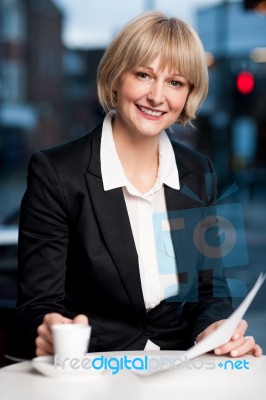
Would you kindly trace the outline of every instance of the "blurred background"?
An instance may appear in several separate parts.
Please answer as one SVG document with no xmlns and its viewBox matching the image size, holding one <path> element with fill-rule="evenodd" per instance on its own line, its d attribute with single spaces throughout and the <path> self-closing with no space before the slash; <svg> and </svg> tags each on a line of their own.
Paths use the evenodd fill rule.
<svg viewBox="0 0 266 400">
<path fill-rule="evenodd" d="M 220 195 L 233 183 L 237 183 L 239 190 L 233 201 L 240 201 L 243 209 L 249 260 L 248 264 L 226 269 L 227 277 L 244 282 L 248 291 L 261 271 L 265 271 L 266 249 L 266 1 L 256 0 L 245 1 L 199 0 L 137 0 L 130 2 L 119 0 L 99 0 L 95 2 L 88 0 L 0 0 L 0 366 L 6 363 L 4 356 L 14 339 L 10 331 L 16 304 L 17 230 L 20 202 L 26 187 L 27 165 L 31 154 L 36 150 L 78 137 L 86 133 L 103 118 L 103 113 L 97 101 L 96 84 L 97 66 L 105 48 L 119 29 L 130 19 L 146 10 L 158 10 L 183 19 L 192 24 L 199 34 L 205 47 L 210 77 L 210 89 L 208 97 L 200 111 L 193 130 L 190 126 L 172 128 L 177 138 L 206 154 L 212 159 L 218 174 Z M 265 305 L 266 287 L 265 283 L 246 316 L 250 326 L 249 333 L 254 335 L 266 353 L 266 309 Z M 235 306 L 242 298 L 234 298 Z"/>
</svg>

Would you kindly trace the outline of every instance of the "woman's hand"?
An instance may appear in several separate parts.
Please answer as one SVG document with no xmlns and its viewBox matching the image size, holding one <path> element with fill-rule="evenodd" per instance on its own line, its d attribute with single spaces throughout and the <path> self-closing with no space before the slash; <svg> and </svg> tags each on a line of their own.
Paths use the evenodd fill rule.
<svg viewBox="0 0 266 400">
<path fill-rule="evenodd" d="M 262 350 L 260 346 L 255 343 L 253 336 L 244 336 L 248 326 L 247 322 L 245 320 L 241 320 L 236 329 L 230 341 L 219 347 L 214 350 L 215 354 L 220 355 L 228 354 L 232 357 L 237 357 L 241 356 L 245 354 L 251 354 L 257 357 L 262 356 Z M 221 325 L 225 320 L 219 320 L 209 326 L 204 330 L 197 336 L 196 341 L 197 342 L 201 340 L 207 336 Z"/>
<path fill-rule="evenodd" d="M 50 355 L 54 354 L 53 343 L 52 332 L 51 327 L 55 324 L 62 324 L 81 323 L 88 326 L 88 320 L 87 316 L 81 314 L 75 317 L 73 320 L 65 317 L 58 313 L 48 313 L 43 317 L 43 322 L 37 329 L 38 335 L 35 342 L 36 344 L 36 355 L 39 356 Z"/>
</svg>

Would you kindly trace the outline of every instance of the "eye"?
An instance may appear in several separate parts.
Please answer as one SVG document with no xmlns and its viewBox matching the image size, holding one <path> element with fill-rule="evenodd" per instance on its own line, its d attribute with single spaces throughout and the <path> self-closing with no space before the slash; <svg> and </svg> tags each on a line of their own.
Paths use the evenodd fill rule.
<svg viewBox="0 0 266 400">
<path fill-rule="evenodd" d="M 185 86 L 184 85 L 184 83 L 180 81 L 176 80 L 171 80 L 170 83 L 170 85 L 176 88 L 181 87 Z"/>
<path fill-rule="evenodd" d="M 141 80 L 145 80 L 149 78 L 149 75 L 145 72 L 137 71 L 139 72 L 136 72 L 137 79 L 138 78 Z"/>
</svg>

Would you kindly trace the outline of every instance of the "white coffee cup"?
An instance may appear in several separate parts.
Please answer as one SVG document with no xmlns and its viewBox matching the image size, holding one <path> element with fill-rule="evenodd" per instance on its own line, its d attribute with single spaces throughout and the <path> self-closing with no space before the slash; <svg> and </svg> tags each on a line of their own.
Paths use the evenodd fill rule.
<svg viewBox="0 0 266 400">
<path fill-rule="evenodd" d="M 53 343 L 54 347 L 55 359 L 57 365 L 67 365 L 67 359 L 69 363 L 70 359 L 82 359 L 88 351 L 88 347 L 91 333 L 91 326 L 78 323 L 74 324 L 70 323 L 71 324 L 56 324 L 52 326 Z"/>
</svg>

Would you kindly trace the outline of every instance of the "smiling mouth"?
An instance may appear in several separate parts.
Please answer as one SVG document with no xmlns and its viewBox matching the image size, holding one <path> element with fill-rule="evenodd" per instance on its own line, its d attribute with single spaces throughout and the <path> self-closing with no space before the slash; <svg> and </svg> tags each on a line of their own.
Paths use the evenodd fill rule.
<svg viewBox="0 0 266 400">
<path fill-rule="evenodd" d="M 158 117 L 164 114 L 166 112 L 153 110 L 142 106 L 137 105 L 138 108 L 144 113 L 151 116 Z"/>
</svg>

